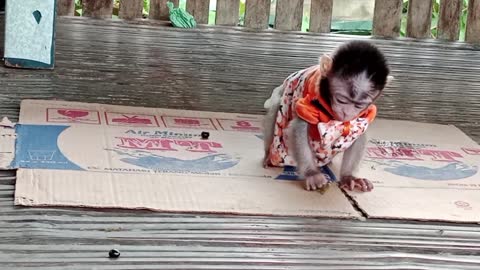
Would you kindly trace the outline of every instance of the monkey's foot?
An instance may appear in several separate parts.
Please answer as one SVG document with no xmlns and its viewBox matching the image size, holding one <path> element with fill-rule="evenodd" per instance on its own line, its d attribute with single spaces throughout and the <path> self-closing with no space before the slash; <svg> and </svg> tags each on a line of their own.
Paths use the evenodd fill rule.
<svg viewBox="0 0 480 270">
<path fill-rule="evenodd" d="M 363 192 L 367 192 L 372 190 L 373 188 L 373 184 L 367 179 L 363 178 L 359 178 L 352 176 L 343 176 L 340 182 L 340 187 L 352 191 L 356 188 Z"/>
<path fill-rule="evenodd" d="M 305 180 L 305 189 L 308 190 L 315 190 L 323 188 L 324 186 L 328 184 L 328 181 L 326 177 L 321 173 L 319 173 L 309 176 L 307 176 Z"/>
</svg>

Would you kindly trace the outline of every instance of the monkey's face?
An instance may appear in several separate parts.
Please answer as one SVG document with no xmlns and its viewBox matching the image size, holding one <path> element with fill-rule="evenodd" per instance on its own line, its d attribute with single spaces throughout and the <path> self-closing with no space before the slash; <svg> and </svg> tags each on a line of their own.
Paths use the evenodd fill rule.
<svg viewBox="0 0 480 270">
<path fill-rule="evenodd" d="M 376 89 L 374 84 L 369 77 L 366 71 L 354 74 L 350 76 L 346 76 L 331 74 L 328 79 L 329 83 L 330 101 L 335 119 L 339 121 L 350 121 L 354 119 L 370 105 L 374 102 L 374 100 L 381 94 L 381 89 Z"/>
<path fill-rule="evenodd" d="M 385 58 L 378 48 L 367 42 L 363 41 L 352 41 L 341 46 L 333 53 L 332 57 L 324 56 L 320 57 L 320 66 L 322 74 L 326 74 L 326 78 L 328 82 L 328 89 L 321 89 L 321 93 L 327 94 L 336 120 L 343 121 L 349 121 L 354 119 L 379 97 L 387 82 L 387 78 L 389 73 L 389 69 Z"/>
</svg>

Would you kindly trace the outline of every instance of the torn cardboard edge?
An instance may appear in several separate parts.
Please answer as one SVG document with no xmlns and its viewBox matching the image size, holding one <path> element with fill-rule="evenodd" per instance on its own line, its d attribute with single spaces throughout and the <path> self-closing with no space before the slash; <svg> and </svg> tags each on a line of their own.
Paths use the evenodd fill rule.
<svg viewBox="0 0 480 270">
<path fill-rule="evenodd" d="M 4 117 L 0 123 L 0 168 L 5 170 L 16 169 L 13 165 L 15 157 L 15 149 L 16 137 L 15 124 L 10 121 L 7 117 Z"/>
</svg>

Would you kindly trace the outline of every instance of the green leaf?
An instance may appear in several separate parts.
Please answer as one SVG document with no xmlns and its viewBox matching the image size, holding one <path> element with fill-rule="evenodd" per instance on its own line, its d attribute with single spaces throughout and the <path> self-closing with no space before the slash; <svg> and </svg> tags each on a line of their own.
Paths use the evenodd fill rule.
<svg viewBox="0 0 480 270">
<path fill-rule="evenodd" d="M 147 14 L 148 16 L 149 12 L 150 4 L 150 0 L 143 0 L 143 14 Z"/>
<path fill-rule="evenodd" d="M 433 19 L 432 17 L 431 24 L 431 29 L 436 29 L 437 27 L 439 18 L 438 17 L 434 17 Z"/>
<path fill-rule="evenodd" d="M 241 1 L 240 2 L 239 14 L 240 16 L 244 14 L 245 14 L 245 2 Z"/>
<path fill-rule="evenodd" d="M 438 16 L 440 8 L 440 0 L 435 0 L 433 4 L 432 10 L 432 14 Z"/>
<path fill-rule="evenodd" d="M 408 5 L 409 1 L 408 0 L 404 0 L 403 3 L 402 9 L 402 13 L 407 13 L 408 11 Z"/>
<path fill-rule="evenodd" d="M 407 15 L 406 14 L 402 14 L 401 25 L 400 31 L 400 35 L 401 37 L 405 37 L 406 35 L 407 17 Z"/>
<path fill-rule="evenodd" d="M 239 21 L 240 25 L 244 25 L 245 11 L 245 2 L 241 1 L 240 0 L 239 16 Z"/>
<path fill-rule="evenodd" d="M 83 11 L 82 2 L 81 0 L 75 0 L 75 16 L 81 16 L 83 15 Z"/>
</svg>

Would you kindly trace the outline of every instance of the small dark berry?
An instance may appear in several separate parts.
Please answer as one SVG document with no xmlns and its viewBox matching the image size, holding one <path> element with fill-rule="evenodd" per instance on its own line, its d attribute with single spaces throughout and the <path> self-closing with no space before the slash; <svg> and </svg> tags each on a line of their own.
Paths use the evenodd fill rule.
<svg viewBox="0 0 480 270">
<path fill-rule="evenodd" d="M 109 251 L 109 257 L 112 258 L 116 258 L 120 257 L 120 251 L 116 249 L 113 249 Z"/>
<path fill-rule="evenodd" d="M 201 135 L 202 139 L 208 139 L 210 134 L 208 133 L 210 132 L 202 132 Z"/>
</svg>

